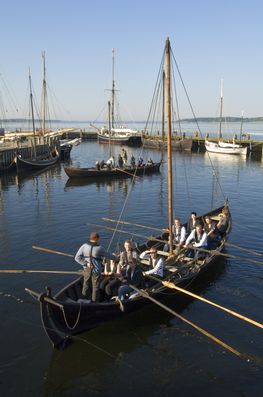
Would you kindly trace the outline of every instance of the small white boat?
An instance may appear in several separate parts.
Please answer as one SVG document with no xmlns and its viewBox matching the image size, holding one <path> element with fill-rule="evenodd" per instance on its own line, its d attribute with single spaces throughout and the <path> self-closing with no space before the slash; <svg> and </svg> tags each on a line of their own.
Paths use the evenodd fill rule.
<svg viewBox="0 0 263 397">
<path fill-rule="evenodd" d="M 218 143 L 205 140 L 205 145 L 206 149 L 208 152 L 217 153 L 227 154 L 236 155 L 242 155 L 246 156 L 247 154 L 247 147 L 243 147 L 242 145 L 233 144 L 220 141 Z"/>
</svg>

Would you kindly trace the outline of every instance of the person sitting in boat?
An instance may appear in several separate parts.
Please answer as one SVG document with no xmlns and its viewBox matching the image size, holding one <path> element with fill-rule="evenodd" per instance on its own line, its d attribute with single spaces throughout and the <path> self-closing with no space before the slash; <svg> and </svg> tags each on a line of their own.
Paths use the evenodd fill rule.
<svg viewBox="0 0 263 397">
<path fill-rule="evenodd" d="M 100 237 L 98 233 L 92 232 L 89 237 L 89 242 L 82 245 L 79 249 L 75 256 L 75 261 L 83 266 L 83 282 L 82 295 L 88 299 L 91 297 L 93 302 L 99 302 L 99 288 L 101 277 L 102 268 L 102 264 L 103 258 L 110 259 L 114 261 L 118 260 L 117 256 L 106 251 L 99 243 L 99 239 Z"/>
<path fill-rule="evenodd" d="M 149 166 L 153 165 L 153 160 L 150 158 L 149 158 L 146 165 Z"/>
<path fill-rule="evenodd" d="M 208 249 L 212 249 L 216 247 L 218 241 L 219 235 L 216 225 L 216 222 L 212 221 L 212 219 L 208 216 L 205 217 L 204 230 L 206 231 L 207 235 L 207 247 Z"/>
<path fill-rule="evenodd" d="M 207 234 L 204 230 L 201 224 L 197 223 L 195 227 L 187 238 L 185 244 L 184 248 L 189 248 L 186 253 L 187 258 L 188 257 L 195 257 L 195 259 L 201 259 L 205 258 L 206 254 L 207 253 L 194 249 L 193 248 L 200 248 L 207 249 Z M 189 246 L 194 247 L 192 248 Z"/>
<path fill-rule="evenodd" d="M 118 164 L 119 168 L 122 168 L 123 166 L 123 159 L 120 153 L 118 156 Z"/>
<path fill-rule="evenodd" d="M 114 156 L 110 156 L 110 157 L 106 162 L 107 167 L 110 169 L 114 168 L 115 166 L 115 160 Z"/>
<path fill-rule="evenodd" d="M 105 167 L 105 163 L 103 159 L 100 163 L 100 169 L 103 169 Z"/>
<path fill-rule="evenodd" d="M 122 285 L 119 287 L 118 294 L 118 299 L 122 301 L 123 300 L 137 293 L 136 292 L 130 285 L 132 285 L 138 288 L 144 288 L 144 285 L 145 286 L 143 273 L 141 267 L 137 264 L 137 260 L 134 258 L 128 262 L 128 268 L 126 277 L 124 277 L 122 281 Z"/>
<path fill-rule="evenodd" d="M 100 162 L 98 161 L 96 161 L 95 166 L 97 170 L 100 170 Z"/>
<path fill-rule="evenodd" d="M 101 288 L 105 289 L 104 290 L 105 299 L 108 300 L 116 293 L 121 284 L 123 278 L 127 276 L 128 265 L 131 260 L 134 259 L 139 262 L 139 255 L 137 251 L 133 248 L 131 240 L 126 240 L 124 243 L 124 250 L 120 253 L 119 260 L 114 276 L 106 282 L 102 283 Z"/>
<path fill-rule="evenodd" d="M 140 259 L 147 259 L 148 261 L 149 270 L 143 272 L 143 275 L 147 277 L 148 276 L 153 276 L 157 278 L 163 279 L 164 275 L 164 268 L 165 264 L 164 259 L 163 257 L 157 255 L 157 250 L 154 246 L 149 250 L 143 251 L 140 255 Z M 152 279 L 149 278 L 149 283 L 147 280 L 147 287 L 149 287 L 156 283 L 156 281 Z"/>
<path fill-rule="evenodd" d="M 173 240 L 173 244 L 175 247 L 177 252 L 179 253 L 180 250 L 183 246 L 185 242 L 186 238 L 186 230 L 185 226 L 182 225 L 181 222 L 180 218 L 176 217 L 174 220 L 174 223 L 172 227 Z M 163 250 L 167 252 L 168 252 L 169 248 L 169 244 L 165 244 Z"/>
<path fill-rule="evenodd" d="M 189 234 L 194 230 L 196 225 L 198 222 L 197 217 L 197 213 L 193 211 L 192 213 L 191 211 L 191 215 L 188 221 L 187 226 L 187 234 Z"/>
<path fill-rule="evenodd" d="M 143 159 L 141 156 L 138 161 L 138 167 L 142 167 L 143 165 Z"/>
<path fill-rule="evenodd" d="M 220 218 L 216 226 L 216 230 L 217 229 L 220 236 L 223 236 L 227 228 L 228 224 L 229 212 L 227 207 L 224 207 L 221 214 L 219 214 L 219 218 Z"/>
<path fill-rule="evenodd" d="M 135 163 L 135 158 L 132 154 L 131 158 L 130 163 L 131 161 L 131 165 L 134 169 L 135 168 L 136 162 Z"/>
<path fill-rule="evenodd" d="M 123 160 L 123 164 L 126 165 L 127 163 L 127 158 L 128 158 L 126 150 L 123 148 L 121 152 L 121 156 Z"/>
</svg>

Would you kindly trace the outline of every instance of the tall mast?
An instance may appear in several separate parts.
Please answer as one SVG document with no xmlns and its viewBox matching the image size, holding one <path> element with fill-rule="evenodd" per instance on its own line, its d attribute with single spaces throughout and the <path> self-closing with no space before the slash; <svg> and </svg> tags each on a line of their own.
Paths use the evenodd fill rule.
<svg viewBox="0 0 263 397">
<path fill-rule="evenodd" d="M 242 111 L 241 123 L 240 130 L 240 135 L 239 139 L 241 142 L 242 137 L 243 127 L 243 125 L 244 111 Z M 239 143 L 241 143 L 240 141 Z"/>
<path fill-rule="evenodd" d="M 112 92 L 111 109 L 111 125 L 113 129 L 114 127 L 115 122 L 114 117 L 114 108 L 115 102 L 114 104 L 115 94 L 115 88 L 114 71 L 114 59 L 115 51 L 113 47 L 112 52 Z"/>
<path fill-rule="evenodd" d="M 44 139 L 46 127 L 46 87 L 46 75 L 45 56 L 45 51 L 42 52 L 43 64 L 43 73 L 42 92 L 42 100 L 41 104 L 42 122 L 42 133 Z"/>
<path fill-rule="evenodd" d="M 33 101 L 32 86 L 31 79 L 30 68 L 29 71 L 29 79 L 30 93 L 30 97 L 31 113 L 32 119 L 33 137 L 33 154 L 35 160 L 36 158 L 36 133 L 35 128 L 34 111 Z"/>
<path fill-rule="evenodd" d="M 222 138 L 222 121 L 223 105 L 223 79 L 221 79 L 221 87 L 220 104 L 220 115 L 219 128 L 219 132 L 218 137 L 219 139 Z"/>
<path fill-rule="evenodd" d="M 109 137 L 109 157 L 111 157 L 111 104 L 109 100 L 108 103 L 108 121 Z"/>
<path fill-rule="evenodd" d="M 164 125 L 165 123 L 165 71 L 163 71 L 162 80 L 162 86 L 163 90 L 162 95 L 163 99 L 162 97 L 162 140 L 164 143 L 165 129 Z"/>
<path fill-rule="evenodd" d="M 171 144 L 171 92 L 170 59 L 170 41 L 167 37 L 165 49 L 166 71 L 166 103 L 167 125 L 167 160 L 168 170 L 167 168 L 168 176 L 168 213 L 169 235 L 169 254 L 172 255 L 173 253 L 172 235 L 173 213 L 173 200 L 172 193 L 173 189 L 172 180 L 172 167 Z"/>
</svg>

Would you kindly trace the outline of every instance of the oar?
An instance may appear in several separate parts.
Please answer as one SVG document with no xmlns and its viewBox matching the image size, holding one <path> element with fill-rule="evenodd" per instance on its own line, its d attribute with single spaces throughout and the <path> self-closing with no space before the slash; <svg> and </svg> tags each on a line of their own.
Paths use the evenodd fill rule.
<svg viewBox="0 0 263 397">
<path fill-rule="evenodd" d="M 262 329 L 263 329 L 263 324 L 256 321 L 238 313 L 225 307 L 215 303 L 207 299 L 193 293 L 185 289 L 181 288 L 177 286 L 173 283 L 168 281 L 163 281 L 153 276 L 149 275 L 147 276 L 151 279 L 152 279 L 157 282 L 161 282 L 165 286 L 172 289 L 178 290 L 178 291 L 195 298 L 208 304 L 218 308 L 238 318 L 258 327 Z"/>
<path fill-rule="evenodd" d="M 18 269 L 0 269 L 0 273 L 22 274 L 25 273 L 37 273 L 56 274 L 69 274 L 82 275 L 83 273 L 83 271 L 82 270 L 78 271 L 59 271 L 53 270 L 55 271 L 43 270 L 36 270 Z"/>
<path fill-rule="evenodd" d="M 70 257 L 74 257 L 74 255 L 58 251 L 52 250 L 50 249 L 37 246 L 32 246 L 33 249 L 35 249 L 51 253 L 55 253 L 56 254 Z"/>
<path fill-rule="evenodd" d="M 236 259 L 253 263 L 258 264 L 263 264 L 263 261 L 259 261 L 251 259 L 246 257 L 242 257 L 234 255 L 223 253 L 216 250 L 209 250 L 199 247 L 194 247 L 190 245 L 189 246 L 185 248 L 187 248 L 195 250 L 202 252 L 209 253 L 214 255 L 221 256 L 229 258 Z"/>
<path fill-rule="evenodd" d="M 91 226 L 104 229 L 106 230 L 115 231 L 120 233 L 129 234 L 134 236 L 143 238 L 144 239 L 155 241 L 163 243 L 165 243 L 165 241 L 160 239 L 158 239 L 152 236 L 146 236 L 139 234 L 133 233 L 129 231 L 125 231 L 116 229 L 108 226 L 100 225 L 96 224 L 88 223 L 89 226 Z"/>
<path fill-rule="evenodd" d="M 231 247 L 236 248 L 240 250 L 245 251 L 252 254 L 256 256 L 263 256 L 263 253 L 261 252 L 259 252 L 246 248 L 240 246 L 235 244 L 226 242 L 225 245 Z"/>
<path fill-rule="evenodd" d="M 250 359 L 252 358 L 245 354 L 240 352 L 236 349 L 222 341 L 216 337 L 200 327 L 194 323 L 182 316 L 178 313 L 171 309 L 154 298 L 144 291 L 139 289 L 134 286 L 130 284 L 131 287 L 142 296 L 147 299 L 148 299 L 165 310 L 181 320 L 194 328 L 199 332 L 207 337 L 213 341 L 237 356 L 243 359 Z"/>
<path fill-rule="evenodd" d="M 130 225 L 143 228 L 149 229 L 152 230 L 161 231 L 164 230 L 159 228 L 147 226 L 139 224 L 133 223 L 130 222 L 117 220 L 109 218 L 102 218 L 102 220 L 111 222 L 123 224 L 128 225 Z"/>
<path fill-rule="evenodd" d="M 138 176 L 135 174 L 130 173 L 124 170 L 119 168 L 115 168 L 115 170 L 117 170 L 126 174 L 133 177 L 134 178 L 140 178 L 140 176 Z"/>
</svg>

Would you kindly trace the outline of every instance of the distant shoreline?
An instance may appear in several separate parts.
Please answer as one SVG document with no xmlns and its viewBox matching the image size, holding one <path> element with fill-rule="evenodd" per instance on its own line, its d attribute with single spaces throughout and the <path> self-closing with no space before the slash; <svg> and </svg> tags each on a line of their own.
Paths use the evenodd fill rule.
<svg viewBox="0 0 263 397">
<path fill-rule="evenodd" d="M 228 116 L 223 118 L 224 123 L 225 122 L 239 122 L 243 121 L 244 123 L 249 122 L 263 122 L 263 117 L 257 117 L 245 118 Z M 199 117 L 195 119 L 193 118 L 188 118 L 180 120 L 181 123 L 198 122 L 219 122 L 221 118 L 217 117 Z M 95 121 L 85 120 L 49 120 L 49 122 L 60 123 L 66 123 L 64 122 L 73 123 L 82 123 L 89 124 L 94 122 Z M 31 120 L 23 118 L 13 118 L 11 119 L 7 119 L 1 120 L 1 124 L 10 123 L 17 123 L 21 122 L 23 123 L 30 122 Z M 145 121 L 123 121 L 123 124 L 144 124 L 147 122 Z M 105 124 L 105 121 L 96 121 L 96 123 L 103 124 Z M 42 120 L 35 120 L 36 122 L 40 122 Z M 175 122 L 178 123 L 178 121 Z"/>
</svg>

